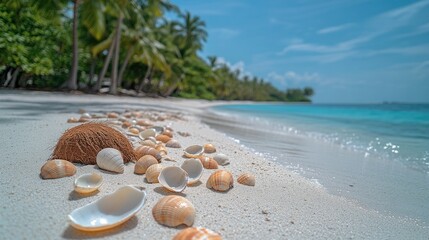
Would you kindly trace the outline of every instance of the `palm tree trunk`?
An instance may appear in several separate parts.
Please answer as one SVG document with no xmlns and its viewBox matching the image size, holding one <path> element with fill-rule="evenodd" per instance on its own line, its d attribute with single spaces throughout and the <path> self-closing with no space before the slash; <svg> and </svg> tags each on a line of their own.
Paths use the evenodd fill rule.
<svg viewBox="0 0 429 240">
<path fill-rule="evenodd" d="M 115 45 L 115 38 L 113 38 L 109 49 L 108 54 L 105 59 L 102 70 L 101 71 L 98 76 L 97 83 L 94 89 L 94 90 L 98 92 L 100 89 L 106 73 L 110 63 L 111 57 L 112 59 L 113 52 Z"/>
<path fill-rule="evenodd" d="M 11 88 L 14 88 L 16 84 L 17 79 L 20 72 L 21 71 L 20 68 L 17 68 L 12 75 L 11 82 L 10 80 L 10 85 L 7 87 Z"/>
<path fill-rule="evenodd" d="M 180 81 L 180 79 L 177 79 L 174 83 L 170 85 L 170 86 L 162 95 L 162 96 L 166 97 L 171 95 L 177 88 L 177 86 Z"/>
<path fill-rule="evenodd" d="M 122 81 L 123 75 L 130 59 L 133 54 L 135 49 L 135 45 L 130 48 L 129 49 L 127 53 L 126 57 L 123 64 L 122 64 L 121 68 L 119 72 L 118 81 L 118 87 L 121 87 L 122 85 Z"/>
<path fill-rule="evenodd" d="M 95 68 L 97 60 L 97 57 L 92 57 L 91 62 L 91 64 L 89 74 L 89 86 L 91 89 L 92 85 L 93 79 L 94 78 Z"/>
<path fill-rule="evenodd" d="M 152 70 L 151 66 L 148 66 L 148 68 L 146 72 L 142 82 L 141 81 L 140 85 L 138 89 L 138 92 L 142 92 L 144 84 L 146 80 L 149 76 Z"/>
<path fill-rule="evenodd" d="M 116 40 L 115 44 L 113 60 L 112 67 L 111 86 L 110 87 L 110 94 L 116 95 L 117 93 L 117 84 L 118 70 L 119 56 L 120 48 L 121 28 L 123 17 L 122 13 L 119 14 L 119 15 L 117 27 L 116 32 Z"/>
<path fill-rule="evenodd" d="M 76 90 L 77 88 L 77 81 L 78 61 L 78 12 L 79 0 L 74 0 L 73 15 L 73 49 L 72 62 L 72 66 L 69 79 L 67 83 L 67 88 L 72 90 Z"/>
</svg>

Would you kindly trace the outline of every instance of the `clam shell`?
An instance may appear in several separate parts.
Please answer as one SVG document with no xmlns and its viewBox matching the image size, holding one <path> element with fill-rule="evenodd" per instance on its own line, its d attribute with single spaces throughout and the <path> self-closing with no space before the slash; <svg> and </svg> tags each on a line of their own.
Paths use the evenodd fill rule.
<svg viewBox="0 0 429 240">
<path fill-rule="evenodd" d="M 172 131 L 171 131 L 167 129 L 165 129 L 162 133 L 162 134 L 167 136 L 171 138 L 173 137 L 173 135 Z"/>
<path fill-rule="evenodd" d="M 205 169 L 218 169 L 218 163 L 212 158 L 205 156 L 200 156 L 199 159 L 200 160 L 202 164 Z"/>
<path fill-rule="evenodd" d="M 119 115 L 117 113 L 113 112 L 109 112 L 107 115 L 107 118 L 118 118 Z"/>
<path fill-rule="evenodd" d="M 181 146 L 179 142 L 176 140 L 172 139 L 168 141 L 165 145 L 166 147 L 173 148 L 181 148 Z"/>
<path fill-rule="evenodd" d="M 136 152 L 137 158 L 140 158 L 145 155 L 151 155 L 155 157 L 158 161 L 161 160 L 162 157 L 159 151 L 154 148 L 147 146 L 140 146 L 135 150 Z"/>
<path fill-rule="evenodd" d="M 97 190 L 102 184 L 103 180 L 102 176 L 96 173 L 88 173 L 82 175 L 75 179 L 74 184 L 74 189 L 76 192 L 83 193 L 89 193 Z"/>
<path fill-rule="evenodd" d="M 147 169 L 145 175 L 146 173 L 146 178 L 147 182 L 152 183 L 157 183 L 159 182 L 158 178 L 160 174 L 161 170 L 162 172 L 163 166 L 160 164 L 156 164 L 152 165 Z"/>
<path fill-rule="evenodd" d="M 170 137 L 166 135 L 160 134 L 161 135 L 157 135 L 156 138 L 157 141 L 160 141 L 164 143 L 168 142 L 171 138 Z"/>
<path fill-rule="evenodd" d="M 121 224 L 133 217 L 143 206 L 146 200 L 146 192 L 133 186 L 123 186 L 115 191 L 114 193 L 107 195 L 87 205 L 76 209 L 68 215 L 68 217 L 72 226 L 78 229 L 86 231 L 97 231 L 111 228 Z"/>
<path fill-rule="evenodd" d="M 43 179 L 53 179 L 65 177 L 69 176 L 73 176 L 76 172 L 76 167 L 70 162 L 65 160 L 57 159 L 53 159 L 55 160 L 50 160 L 45 163 L 41 168 L 41 172 L 40 174 Z"/>
<path fill-rule="evenodd" d="M 198 156 L 202 155 L 204 151 L 204 150 L 203 146 L 199 145 L 192 145 L 184 149 L 184 152 L 185 156 L 189 158 L 198 158 Z"/>
<path fill-rule="evenodd" d="M 251 186 L 255 186 L 255 177 L 252 175 L 248 173 L 243 173 L 245 174 L 241 174 L 237 179 L 237 182 L 241 184 Z"/>
<path fill-rule="evenodd" d="M 224 166 L 222 165 L 226 165 L 230 163 L 229 159 L 225 154 L 219 153 L 220 154 L 216 154 L 213 158 L 218 164 Z"/>
<path fill-rule="evenodd" d="M 129 133 L 137 135 L 140 133 L 139 129 L 132 127 L 133 128 L 129 128 L 128 131 Z"/>
<path fill-rule="evenodd" d="M 206 184 L 207 188 L 212 188 L 217 191 L 222 191 L 220 192 L 228 191 L 232 186 L 233 188 L 233 177 L 231 173 L 227 171 L 223 170 L 218 170 L 211 174 Z"/>
<path fill-rule="evenodd" d="M 135 165 L 134 172 L 136 174 L 144 174 L 146 171 L 151 165 L 158 164 L 158 162 L 156 158 L 150 155 L 145 155 L 138 160 Z"/>
<path fill-rule="evenodd" d="M 76 118 L 72 117 L 68 119 L 67 122 L 68 123 L 76 123 L 80 121 Z"/>
<path fill-rule="evenodd" d="M 148 146 L 154 148 L 156 147 L 156 145 L 153 141 L 149 140 L 144 140 L 139 143 L 143 146 Z"/>
<path fill-rule="evenodd" d="M 92 118 L 90 114 L 86 112 L 84 113 L 82 113 L 80 118 L 92 119 L 90 118 Z"/>
<path fill-rule="evenodd" d="M 151 126 L 152 124 L 150 121 L 142 119 L 141 119 L 137 121 L 136 124 L 142 126 Z"/>
<path fill-rule="evenodd" d="M 204 152 L 207 153 L 212 153 L 216 152 L 216 149 L 214 145 L 212 144 L 205 144 L 204 147 Z"/>
<path fill-rule="evenodd" d="M 193 205 L 190 201 L 183 197 L 174 195 L 164 197 L 158 201 L 156 205 L 153 207 L 152 212 L 154 219 L 160 224 L 165 225 L 171 227 L 175 227 L 184 224 L 188 226 L 192 226 L 195 218 L 195 209 Z"/>
<path fill-rule="evenodd" d="M 112 148 L 104 148 L 97 154 L 96 161 L 98 166 L 102 169 L 118 173 L 123 173 L 124 171 L 124 167 L 125 167 L 123 158 L 121 152 L 116 149 Z"/>
<path fill-rule="evenodd" d="M 186 171 L 179 167 L 175 166 L 171 166 L 163 168 L 158 177 L 158 180 L 160 184 L 166 188 L 171 191 L 177 192 L 181 192 L 185 189 L 188 182 L 188 175 Z"/>
<path fill-rule="evenodd" d="M 208 229 L 200 227 L 190 227 L 181 231 L 173 237 L 173 240 L 191 240 L 189 239 L 196 240 L 222 240 L 222 237 L 218 234 Z"/>
<path fill-rule="evenodd" d="M 155 149 L 159 151 L 162 157 L 163 156 L 164 156 L 168 154 L 168 152 L 166 148 L 166 147 L 161 144 L 157 145 Z"/>
<path fill-rule="evenodd" d="M 187 159 L 182 163 L 181 168 L 187 172 L 188 178 L 188 184 L 192 184 L 197 182 L 201 178 L 203 171 L 203 166 L 199 159 Z"/>
<path fill-rule="evenodd" d="M 155 130 L 150 128 L 150 129 L 143 130 L 143 131 L 139 133 L 139 137 L 143 140 L 150 137 L 154 137 L 156 136 L 156 132 Z"/>
</svg>

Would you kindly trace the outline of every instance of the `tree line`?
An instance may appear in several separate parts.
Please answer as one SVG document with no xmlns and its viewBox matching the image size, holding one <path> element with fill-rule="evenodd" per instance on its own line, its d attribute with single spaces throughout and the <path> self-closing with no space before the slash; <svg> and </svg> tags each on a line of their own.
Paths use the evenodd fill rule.
<svg viewBox="0 0 429 240">
<path fill-rule="evenodd" d="M 261 78 L 245 76 L 238 70 L 231 69 L 227 64 L 220 63 L 214 55 L 204 60 L 199 54 L 207 38 L 205 23 L 197 16 L 184 12 L 167 0 L 7 0 L 0 2 L 0 86 L 12 88 L 48 89 L 66 89 L 97 93 L 106 92 L 113 94 L 136 94 L 211 99 L 269 101 L 309 101 L 314 92 L 312 88 L 279 90 Z"/>
</svg>

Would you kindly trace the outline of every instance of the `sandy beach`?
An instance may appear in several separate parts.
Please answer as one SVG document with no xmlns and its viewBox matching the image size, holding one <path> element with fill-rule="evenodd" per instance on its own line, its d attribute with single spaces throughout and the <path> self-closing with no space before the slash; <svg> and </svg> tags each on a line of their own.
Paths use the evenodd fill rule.
<svg viewBox="0 0 429 240">
<path fill-rule="evenodd" d="M 250 172 L 256 176 L 256 185 L 252 187 L 239 184 L 235 181 L 232 189 L 226 193 L 219 193 L 206 188 L 206 182 L 213 170 L 205 169 L 199 184 L 189 187 L 177 195 L 184 196 L 194 204 L 196 211 L 196 218 L 193 226 L 205 227 L 221 234 L 224 239 L 427 239 L 429 235 L 428 226 L 412 219 L 408 219 L 384 215 L 374 210 L 364 208 L 358 203 L 327 193 L 323 188 L 275 163 L 267 160 L 241 145 L 223 133 L 211 129 L 201 121 L 205 108 L 225 102 L 214 102 L 198 100 L 139 98 L 36 92 L 2 91 L 0 93 L 0 148 L 2 163 L 0 181 L 1 196 L 0 227 L 0 235 L 2 239 L 79 239 L 98 238 L 117 239 L 170 239 L 184 227 L 171 228 L 160 225 L 154 220 L 151 211 L 156 202 L 164 196 L 174 194 L 165 190 L 160 184 L 149 184 L 144 181 L 144 176 L 134 174 L 134 163 L 127 163 L 124 174 L 113 174 L 101 171 L 94 165 L 77 165 L 77 174 L 71 177 L 48 180 L 42 180 L 39 175 L 41 167 L 49 157 L 58 139 L 64 131 L 75 125 L 66 122 L 69 117 L 78 117 L 79 108 L 90 112 L 123 111 L 127 109 L 145 110 L 150 109 L 182 114 L 184 120 L 166 120 L 155 124 L 171 126 L 175 131 L 189 132 L 192 136 L 182 137 L 175 132 L 174 136 L 182 145 L 181 149 L 169 148 L 169 155 L 178 162 L 162 161 L 163 166 L 180 165 L 183 161 L 183 147 L 195 144 L 211 143 L 216 146 L 218 151 L 227 155 L 232 162 L 228 165 L 219 167 L 232 172 L 235 180 L 240 173 Z M 76 230 L 68 224 L 67 215 L 72 211 L 114 191 L 122 185 L 138 185 L 146 188 L 147 200 L 141 211 L 129 221 L 110 230 L 92 233 Z M 73 191 L 73 182 L 76 177 L 89 172 L 101 173 L 105 182 L 98 193 L 83 197 Z"/>
</svg>

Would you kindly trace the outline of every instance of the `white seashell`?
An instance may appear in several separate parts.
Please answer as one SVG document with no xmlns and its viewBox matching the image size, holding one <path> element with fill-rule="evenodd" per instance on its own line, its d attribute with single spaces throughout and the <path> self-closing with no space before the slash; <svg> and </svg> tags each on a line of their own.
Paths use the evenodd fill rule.
<svg viewBox="0 0 429 240">
<path fill-rule="evenodd" d="M 139 133 L 139 137 L 143 140 L 145 140 L 147 138 L 151 137 L 155 137 L 156 135 L 156 131 L 153 129 L 148 129 L 144 130 Z"/>
<path fill-rule="evenodd" d="M 83 113 L 82 115 L 81 113 L 81 118 L 83 118 L 90 119 L 91 117 L 92 116 L 88 113 Z"/>
<path fill-rule="evenodd" d="M 74 189 L 76 192 L 83 193 L 89 193 L 97 190 L 102 184 L 103 179 L 102 176 L 96 173 L 88 173 L 82 175 L 75 179 L 74 184 Z"/>
<path fill-rule="evenodd" d="M 123 159 L 121 152 L 113 148 L 104 148 L 97 154 L 96 161 L 98 166 L 102 169 L 110 171 L 119 173 L 123 173 L 124 171 L 124 167 L 125 167 Z"/>
<path fill-rule="evenodd" d="M 146 192 L 133 186 L 123 186 L 115 191 L 114 193 L 107 195 L 87 205 L 76 209 L 68 215 L 68 217 L 72 226 L 80 230 L 89 231 L 97 231 L 111 228 L 121 224 L 133 217 L 143 206 L 146 200 Z"/>
<path fill-rule="evenodd" d="M 181 146 L 179 142 L 176 140 L 172 139 L 168 141 L 165 145 L 166 147 L 173 148 L 181 148 Z"/>
<path fill-rule="evenodd" d="M 171 191 L 177 192 L 181 192 L 185 189 L 188 182 L 188 175 L 186 171 L 179 167 L 175 166 L 171 166 L 163 168 L 158 177 L 158 180 L 160 184 L 166 188 Z"/>
<path fill-rule="evenodd" d="M 188 176 L 188 184 L 192 184 L 197 182 L 201 178 L 203 171 L 203 166 L 200 160 L 196 159 L 187 159 L 182 163 L 181 168 L 187 172 Z"/>
<path fill-rule="evenodd" d="M 229 159 L 225 154 L 219 153 L 220 154 L 216 154 L 213 158 L 219 165 L 226 165 L 230 163 Z"/>
<path fill-rule="evenodd" d="M 204 151 L 204 150 L 203 146 L 199 145 L 192 145 L 184 149 L 184 152 L 185 156 L 189 158 L 198 158 L 198 156 L 202 155 Z"/>
</svg>

